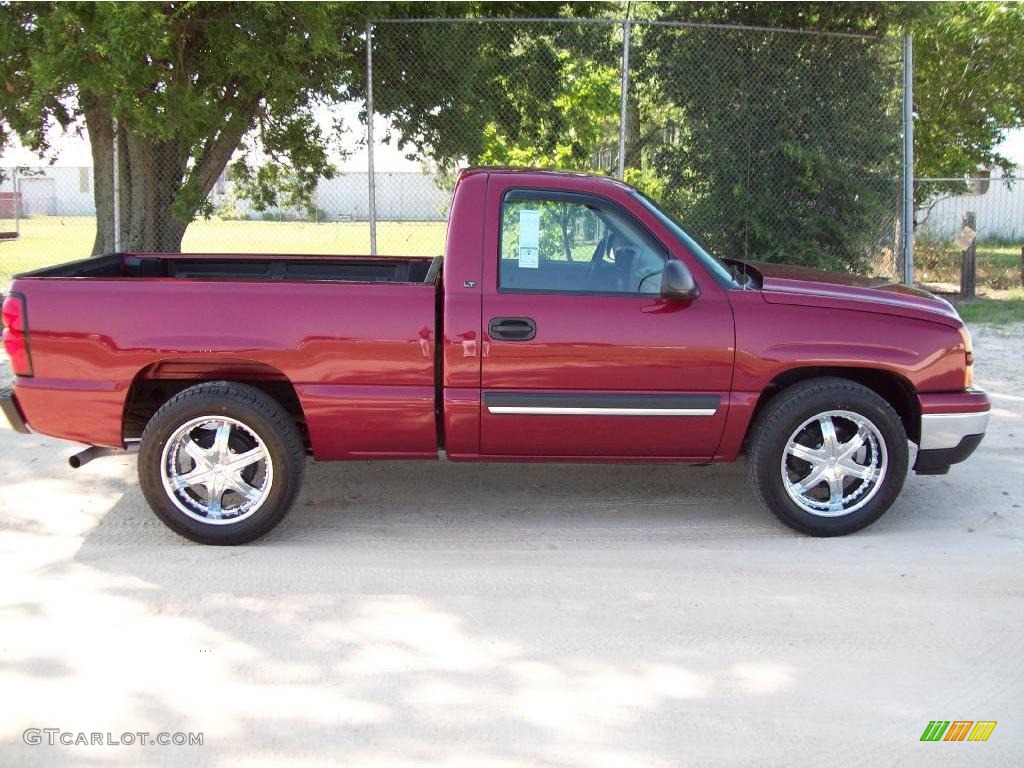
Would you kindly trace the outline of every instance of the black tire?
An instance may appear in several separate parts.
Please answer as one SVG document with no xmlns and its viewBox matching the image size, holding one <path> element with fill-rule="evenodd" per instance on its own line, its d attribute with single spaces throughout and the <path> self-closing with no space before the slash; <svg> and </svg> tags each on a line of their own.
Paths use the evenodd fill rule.
<svg viewBox="0 0 1024 768">
<path fill-rule="evenodd" d="M 156 516 L 177 533 L 196 542 L 217 545 L 235 545 L 252 541 L 267 533 L 284 518 L 300 489 L 305 463 L 305 452 L 302 438 L 293 421 L 280 405 L 260 390 L 244 384 L 220 381 L 200 384 L 183 390 L 163 405 L 149 421 L 143 433 L 138 460 L 138 472 L 143 494 Z M 161 468 L 167 443 L 181 427 L 205 416 L 225 417 L 241 424 L 245 430 L 234 429 L 245 437 L 247 432 L 255 434 L 263 442 L 270 461 L 262 465 L 267 470 L 261 504 L 245 518 L 229 524 L 208 523 L 187 514 L 176 503 L 171 490 L 165 488 Z"/>
<path fill-rule="evenodd" d="M 792 386 L 777 394 L 765 407 L 752 427 L 748 453 L 750 477 L 755 490 L 762 502 L 786 525 L 802 533 L 822 537 L 843 535 L 860 530 L 877 520 L 891 505 L 901 490 L 908 469 L 909 455 L 906 431 L 899 416 L 890 404 L 875 392 L 851 380 L 829 377 L 809 380 Z M 783 462 L 791 438 L 809 419 L 834 411 L 850 412 L 866 420 L 875 427 L 884 444 L 884 455 L 880 446 L 876 454 L 884 459 L 885 472 L 881 481 L 871 485 L 867 481 L 853 478 L 836 482 L 841 489 L 848 482 L 851 502 L 839 504 L 840 509 L 851 508 L 849 512 L 831 510 L 809 511 L 797 503 L 787 490 Z M 794 484 L 803 466 L 812 477 L 815 467 L 809 462 L 801 466 L 799 457 L 786 458 Z M 817 481 L 822 484 L 809 492 L 828 495 L 828 479 Z M 854 495 L 863 484 L 868 501 L 858 501 Z M 849 427 L 853 423 L 838 417 L 836 421 Z M 813 434 L 814 426 L 807 426 L 808 432 L 799 434 Z M 824 438 L 824 428 L 819 427 L 819 432 Z M 869 446 L 864 452 L 875 450 Z"/>
</svg>

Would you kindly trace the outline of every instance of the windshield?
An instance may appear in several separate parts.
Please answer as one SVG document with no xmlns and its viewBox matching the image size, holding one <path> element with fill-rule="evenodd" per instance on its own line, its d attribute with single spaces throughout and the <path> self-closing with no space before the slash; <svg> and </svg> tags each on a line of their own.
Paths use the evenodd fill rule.
<svg viewBox="0 0 1024 768">
<path fill-rule="evenodd" d="M 693 239 L 682 227 L 663 211 L 649 198 L 637 190 L 631 190 L 631 194 L 656 216 L 660 222 L 670 230 L 677 239 L 695 255 L 718 282 L 728 287 L 738 287 L 738 283 L 733 273 L 723 261 L 710 254 Z"/>
</svg>

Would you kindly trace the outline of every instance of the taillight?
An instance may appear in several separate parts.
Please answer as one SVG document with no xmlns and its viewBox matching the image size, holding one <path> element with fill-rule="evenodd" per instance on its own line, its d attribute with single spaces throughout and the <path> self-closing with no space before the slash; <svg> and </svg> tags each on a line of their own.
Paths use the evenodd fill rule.
<svg viewBox="0 0 1024 768">
<path fill-rule="evenodd" d="M 22 294 L 12 293 L 7 296 L 2 305 L 3 333 L 3 343 L 4 349 L 10 361 L 12 370 L 15 375 L 26 376 L 32 376 L 31 358 L 29 348 L 27 319 L 25 298 Z"/>
<path fill-rule="evenodd" d="M 973 385 L 973 371 L 974 357 L 972 339 L 970 334 L 966 327 L 961 326 L 960 333 L 962 339 L 965 355 L 965 389 L 970 389 Z"/>
</svg>

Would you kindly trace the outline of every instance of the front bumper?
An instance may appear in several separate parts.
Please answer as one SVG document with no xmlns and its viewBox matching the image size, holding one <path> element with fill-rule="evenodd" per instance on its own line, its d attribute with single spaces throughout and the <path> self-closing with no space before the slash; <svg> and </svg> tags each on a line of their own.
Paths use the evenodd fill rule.
<svg viewBox="0 0 1024 768">
<path fill-rule="evenodd" d="M 10 387 L 5 387 L 0 390 L 0 407 L 14 431 L 24 434 L 29 434 L 30 430 L 21 411 L 13 392 Z"/>
<path fill-rule="evenodd" d="M 915 473 L 924 474 L 945 474 L 951 465 L 966 460 L 974 451 L 983 439 L 989 421 L 990 405 L 987 396 L 982 390 L 973 390 L 949 395 L 921 396 L 921 418 L 919 448 L 914 466 Z"/>
</svg>

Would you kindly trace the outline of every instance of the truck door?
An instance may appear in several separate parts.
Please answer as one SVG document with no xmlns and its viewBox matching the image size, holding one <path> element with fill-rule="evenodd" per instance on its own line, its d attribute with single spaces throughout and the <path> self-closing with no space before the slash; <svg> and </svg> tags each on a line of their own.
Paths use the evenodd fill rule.
<svg viewBox="0 0 1024 768">
<path fill-rule="evenodd" d="M 484 343 L 481 380 L 481 455 L 541 457 L 674 458 L 704 461 L 712 456 L 723 433 L 733 364 L 734 326 L 726 289 L 708 275 L 678 243 L 669 247 L 641 222 L 642 213 L 625 202 L 579 191 L 526 188 L 514 174 L 494 174 L 488 186 L 482 298 Z M 664 300 L 659 293 L 662 267 L 671 258 L 681 258 L 693 273 L 702 294 L 693 301 Z"/>
</svg>

